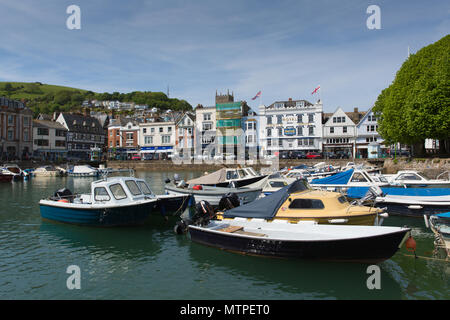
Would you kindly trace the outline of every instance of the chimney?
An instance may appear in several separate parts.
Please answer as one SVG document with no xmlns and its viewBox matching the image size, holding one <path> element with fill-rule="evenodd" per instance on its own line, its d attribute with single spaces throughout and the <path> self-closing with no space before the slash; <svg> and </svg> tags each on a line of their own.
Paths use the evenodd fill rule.
<svg viewBox="0 0 450 320">
<path fill-rule="evenodd" d="M 354 109 L 354 113 L 358 113 L 358 108 L 356 106 Z"/>
<path fill-rule="evenodd" d="M 287 99 L 291 102 L 292 100 L 292 98 Z"/>
</svg>

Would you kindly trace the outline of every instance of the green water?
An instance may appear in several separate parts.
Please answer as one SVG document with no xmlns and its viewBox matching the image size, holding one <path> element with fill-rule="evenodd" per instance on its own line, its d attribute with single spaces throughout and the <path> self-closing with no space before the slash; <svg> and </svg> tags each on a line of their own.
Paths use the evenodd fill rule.
<svg viewBox="0 0 450 320">
<path fill-rule="evenodd" d="M 0 299 L 450 299 L 449 282 L 450 264 L 444 261 L 407 257 L 409 253 L 403 248 L 391 259 L 379 265 L 381 269 L 381 290 L 371 290 L 367 289 L 367 265 L 347 263 L 333 263 L 264 258 L 236 254 L 192 243 L 187 236 L 175 236 L 172 230 L 173 222 L 166 223 L 157 218 L 152 225 L 134 228 L 100 229 L 74 226 L 41 221 L 38 202 L 42 198 L 49 196 L 56 190 L 66 186 L 77 192 L 88 191 L 92 178 L 63 178 L 37 178 L 27 181 L 0 185 Z M 417 243 L 417 255 L 432 257 L 434 248 L 432 232 L 425 228 L 423 219 L 389 217 L 384 225 L 407 226 L 413 227 L 413 235 Z M 156 193 L 163 193 L 163 180 L 175 172 L 138 172 L 136 176 L 146 178 Z M 65 284 L 70 275 L 65 272 L 69 265 L 78 265 L 81 271 L 81 290 L 69 290 Z M 200 176 L 201 172 L 179 172 L 184 179 Z"/>
</svg>

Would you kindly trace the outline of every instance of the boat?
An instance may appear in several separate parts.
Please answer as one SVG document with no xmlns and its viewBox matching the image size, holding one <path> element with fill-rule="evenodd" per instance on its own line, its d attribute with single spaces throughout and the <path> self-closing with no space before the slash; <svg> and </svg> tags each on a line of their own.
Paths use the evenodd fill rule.
<svg viewBox="0 0 450 320">
<path fill-rule="evenodd" d="M 196 203 L 203 200 L 208 202 L 213 206 L 219 206 L 220 200 L 224 197 L 230 194 L 234 194 L 238 197 L 240 204 L 245 204 L 253 201 L 259 197 L 262 191 L 262 186 L 249 188 L 251 187 L 229 188 L 197 185 L 193 186 L 188 186 L 182 181 L 176 185 L 165 184 L 165 189 L 166 193 L 170 195 L 189 195 L 194 196 Z"/>
<path fill-rule="evenodd" d="M 438 179 L 428 179 L 418 172 L 413 170 L 401 170 L 396 173 L 398 174 L 390 175 L 383 175 L 388 181 L 392 186 L 398 186 L 412 188 L 422 188 L 426 187 L 428 188 L 432 187 L 439 188 L 450 188 L 450 180 Z"/>
<path fill-rule="evenodd" d="M 333 191 L 346 192 L 347 189 L 352 187 L 355 188 L 366 187 L 364 188 L 372 187 L 376 187 L 389 186 L 389 182 L 380 175 L 371 175 L 364 170 L 358 169 L 350 169 L 345 171 L 335 174 L 331 176 L 320 179 L 314 179 L 310 181 L 311 187 L 317 189 Z"/>
<path fill-rule="evenodd" d="M 26 173 L 20 169 L 20 167 L 16 164 L 5 164 L 0 168 L 0 172 L 1 172 L 6 175 L 11 175 L 13 180 L 14 181 L 23 180 L 23 179 L 28 177 L 29 175 L 30 174 Z"/>
<path fill-rule="evenodd" d="M 280 174 L 279 172 L 276 172 L 269 175 L 264 179 L 257 182 L 253 184 L 247 185 L 247 187 L 258 187 L 262 186 L 262 192 L 260 196 L 261 197 L 267 196 L 279 190 L 297 180 L 296 178 L 288 178 Z"/>
<path fill-rule="evenodd" d="M 64 175 L 64 171 L 61 170 L 52 166 L 43 166 L 35 169 L 32 174 L 36 177 L 55 177 L 62 176 Z"/>
<path fill-rule="evenodd" d="M 446 256 L 447 258 L 450 257 L 450 212 L 443 213 L 428 217 L 429 216 L 424 215 L 426 226 L 431 229 L 435 236 L 435 244 L 437 248 L 441 248 L 445 250 Z"/>
<path fill-rule="evenodd" d="M 411 228 L 374 226 L 356 226 L 322 225 L 312 221 L 304 221 L 294 224 L 284 221 L 277 221 L 269 222 L 263 219 L 234 218 L 230 220 L 211 220 L 207 225 L 189 225 L 188 230 L 192 241 L 197 243 L 244 254 L 288 258 L 334 261 L 346 261 L 370 263 L 370 264 L 382 262 L 392 257 L 403 244 L 410 234 Z"/>
<path fill-rule="evenodd" d="M 259 181 L 266 177 L 266 175 L 258 175 L 252 168 L 248 167 L 249 168 L 222 168 L 212 173 L 203 176 L 198 178 L 187 181 L 187 184 L 192 185 L 212 186 L 217 187 L 229 187 L 240 188 Z"/>
<path fill-rule="evenodd" d="M 247 219 L 258 218 L 271 221 L 280 220 L 288 221 L 292 223 L 296 223 L 302 221 L 313 221 L 320 224 L 363 225 L 381 225 L 383 221 L 388 215 L 384 209 L 349 203 L 346 198 L 341 193 L 310 189 L 305 180 L 296 180 L 295 182 L 270 195 L 248 204 L 239 206 L 222 212 L 217 212 L 217 218 L 225 220 L 238 217 Z"/>
<path fill-rule="evenodd" d="M 0 182 L 11 182 L 13 179 L 13 175 L 5 174 L 0 171 Z"/>
<path fill-rule="evenodd" d="M 66 189 L 58 190 L 54 196 L 39 201 L 41 216 L 43 219 L 86 226 L 101 227 L 130 226 L 144 224 L 148 217 L 152 214 L 160 214 L 164 216 L 171 214 L 181 213 L 188 206 L 190 198 L 187 196 L 183 197 L 158 196 L 153 193 L 145 180 L 132 177 L 113 177 L 91 182 L 91 190 L 89 194 L 73 194 L 70 190 Z"/>
<path fill-rule="evenodd" d="M 89 165 L 77 165 L 73 167 L 74 168 L 67 171 L 69 176 L 78 177 L 96 177 L 100 175 L 100 171 L 96 168 L 93 167 Z"/>
<path fill-rule="evenodd" d="M 390 214 L 415 217 L 419 217 L 447 212 L 450 207 L 450 188 L 407 188 L 385 187 L 380 189 L 382 193 L 377 195 L 374 205 L 378 207 L 386 207 Z"/>
</svg>

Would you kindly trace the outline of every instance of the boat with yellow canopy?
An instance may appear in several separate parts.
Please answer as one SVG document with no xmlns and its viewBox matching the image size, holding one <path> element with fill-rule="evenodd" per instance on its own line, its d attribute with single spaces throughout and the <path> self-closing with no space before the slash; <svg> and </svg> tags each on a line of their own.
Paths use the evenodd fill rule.
<svg viewBox="0 0 450 320">
<path fill-rule="evenodd" d="M 310 189 L 308 183 L 304 180 L 298 180 L 291 184 L 270 195 L 247 204 L 221 212 L 217 213 L 217 219 L 221 220 L 228 219 L 233 219 L 237 217 L 252 219 L 252 218 L 263 219 L 270 221 L 277 220 L 286 220 L 292 223 L 296 223 L 302 221 L 314 221 L 320 224 L 363 225 L 380 225 L 383 218 L 388 217 L 383 209 L 355 204 L 349 203 L 346 197 L 340 193 Z"/>
</svg>

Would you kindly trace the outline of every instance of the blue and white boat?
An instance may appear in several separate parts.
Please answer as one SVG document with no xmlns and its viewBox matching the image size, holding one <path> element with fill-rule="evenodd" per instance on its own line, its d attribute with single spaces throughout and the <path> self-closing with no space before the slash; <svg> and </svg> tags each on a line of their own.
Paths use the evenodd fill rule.
<svg viewBox="0 0 450 320">
<path fill-rule="evenodd" d="M 349 188 L 358 188 L 363 187 L 367 188 L 366 193 L 369 187 L 378 187 L 389 186 L 389 182 L 380 175 L 371 175 L 364 170 L 358 169 L 350 169 L 345 171 L 337 173 L 331 176 L 320 179 L 314 179 L 309 182 L 311 187 L 315 189 L 319 189 L 323 190 L 341 192 L 345 193 Z"/>
<path fill-rule="evenodd" d="M 449 179 L 428 179 L 418 172 L 413 170 L 400 170 L 394 175 L 383 175 L 389 182 L 393 186 L 397 186 L 411 188 L 422 188 L 426 187 L 441 188 L 450 188 L 450 176 L 449 172 L 445 172 L 439 176 L 444 177 L 444 174 L 447 174 Z"/>
<path fill-rule="evenodd" d="M 425 215 L 424 217 L 426 226 L 430 228 L 435 235 L 435 244 L 437 248 L 441 248 L 445 250 L 447 257 L 450 257 L 450 212 L 443 213 L 428 217 Z"/>
<path fill-rule="evenodd" d="M 142 225 L 151 214 L 159 214 L 167 216 L 171 213 L 180 213 L 190 204 L 196 203 L 191 201 L 189 196 L 172 196 L 166 195 L 158 196 L 153 193 L 145 180 L 132 177 L 113 177 L 91 182 L 91 193 L 74 195 L 70 190 L 64 189 L 57 191 L 54 196 L 39 202 L 41 215 L 43 219 L 86 226 L 103 227 L 125 226 Z"/>
<path fill-rule="evenodd" d="M 69 176 L 80 177 L 98 177 L 100 174 L 100 170 L 89 165 L 77 165 L 67 171 Z"/>
</svg>

